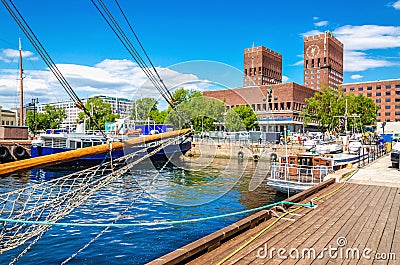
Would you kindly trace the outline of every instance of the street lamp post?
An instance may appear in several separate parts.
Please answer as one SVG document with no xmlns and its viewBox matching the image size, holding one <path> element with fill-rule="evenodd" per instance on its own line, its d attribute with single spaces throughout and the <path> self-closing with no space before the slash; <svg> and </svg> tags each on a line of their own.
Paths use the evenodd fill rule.
<svg viewBox="0 0 400 265">
<path fill-rule="evenodd" d="M 34 99 L 34 97 L 31 102 L 31 103 L 28 104 L 29 107 L 33 107 L 33 115 L 34 113 L 33 120 L 34 128 L 33 133 L 34 137 L 36 135 L 37 127 L 36 118 L 37 104 L 39 103 L 38 98 Z"/>
</svg>

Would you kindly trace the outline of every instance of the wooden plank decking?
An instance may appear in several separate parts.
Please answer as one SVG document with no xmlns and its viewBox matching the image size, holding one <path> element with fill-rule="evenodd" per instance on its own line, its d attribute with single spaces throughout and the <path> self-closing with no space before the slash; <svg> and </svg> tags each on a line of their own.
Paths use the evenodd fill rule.
<svg viewBox="0 0 400 265">
<path fill-rule="evenodd" d="M 346 184 L 336 192 L 317 202 L 318 207 L 315 209 L 303 208 L 297 211 L 302 216 L 286 216 L 296 221 L 281 220 L 253 240 L 249 244 L 222 264 L 400 264 L 400 188 L 372 186 L 353 184 Z M 189 264 L 217 264 L 256 235 L 275 220 L 272 218 L 226 242 L 215 249 L 192 260 Z M 313 197 L 321 196 L 337 189 L 343 184 L 336 183 L 321 191 Z M 387 258 L 381 261 L 374 258 L 376 252 Z M 282 252 L 278 256 L 278 249 L 282 248 Z M 300 257 L 305 250 L 305 258 Z M 334 251 L 335 247 L 339 251 Z"/>
</svg>

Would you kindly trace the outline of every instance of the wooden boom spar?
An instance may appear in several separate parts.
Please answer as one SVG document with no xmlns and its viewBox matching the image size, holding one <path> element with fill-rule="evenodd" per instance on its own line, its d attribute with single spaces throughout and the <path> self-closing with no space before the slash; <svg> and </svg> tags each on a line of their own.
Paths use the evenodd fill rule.
<svg viewBox="0 0 400 265">
<path fill-rule="evenodd" d="M 110 143 L 101 145 L 78 149 L 59 153 L 12 162 L 0 165 L 0 175 L 5 175 L 34 168 L 43 167 L 52 165 L 64 162 L 75 160 L 83 157 L 95 155 L 104 153 L 109 152 L 110 148 Z M 123 142 L 112 142 L 111 145 L 113 150 L 123 149 L 126 146 L 135 146 L 153 142 L 161 140 L 180 136 L 189 133 L 190 129 L 183 129 L 181 130 L 146 136 L 130 139 Z"/>
</svg>

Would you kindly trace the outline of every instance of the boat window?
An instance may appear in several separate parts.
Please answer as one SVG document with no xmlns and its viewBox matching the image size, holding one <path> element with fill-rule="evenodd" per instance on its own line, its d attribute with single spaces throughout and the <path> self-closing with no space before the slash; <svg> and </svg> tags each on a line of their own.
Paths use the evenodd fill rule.
<svg viewBox="0 0 400 265">
<path fill-rule="evenodd" d="M 76 147 L 77 149 L 82 147 L 82 143 L 80 142 L 76 142 Z"/>
<path fill-rule="evenodd" d="M 92 142 L 90 141 L 86 141 L 88 140 L 84 141 L 83 142 L 82 144 L 83 148 L 90 147 L 92 146 Z"/>
<path fill-rule="evenodd" d="M 74 141 L 70 141 L 70 148 L 72 149 L 76 149 L 77 147 L 76 146 L 76 142 Z"/>
</svg>

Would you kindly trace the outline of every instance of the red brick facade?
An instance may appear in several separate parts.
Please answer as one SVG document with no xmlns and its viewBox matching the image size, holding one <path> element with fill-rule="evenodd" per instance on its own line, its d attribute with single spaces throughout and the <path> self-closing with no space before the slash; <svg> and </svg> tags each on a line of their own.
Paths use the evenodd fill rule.
<svg viewBox="0 0 400 265">
<path fill-rule="evenodd" d="M 283 126 L 287 126 L 292 131 L 299 131 L 303 125 L 303 120 L 300 114 L 305 103 L 305 99 L 313 96 L 315 91 L 311 89 L 293 82 L 281 84 L 258 86 L 230 89 L 226 90 L 208 91 L 203 92 L 204 96 L 218 99 L 225 102 L 228 110 L 234 106 L 243 105 L 248 105 L 252 107 L 255 112 L 259 117 L 259 121 L 262 131 L 283 131 Z M 272 97 L 271 102 L 268 102 L 268 91 L 272 86 Z"/>
<path fill-rule="evenodd" d="M 324 32 L 326 33 L 305 37 L 304 40 L 304 85 L 313 89 L 319 89 L 322 87 L 331 87 L 337 89 L 339 88 L 343 81 L 343 44 L 338 40 L 329 32 Z"/>
<path fill-rule="evenodd" d="M 377 122 L 389 121 L 394 122 L 400 122 L 400 79 L 396 80 L 389 80 L 366 82 L 361 83 L 343 84 L 342 89 L 345 94 L 351 94 L 351 93 L 356 95 L 361 94 L 366 97 L 370 97 L 380 109 L 377 114 Z"/>
<path fill-rule="evenodd" d="M 282 83 L 282 55 L 263 46 L 249 48 L 244 50 L 244 86 L 262 85 L 275 84 Z"/>
</svg>

